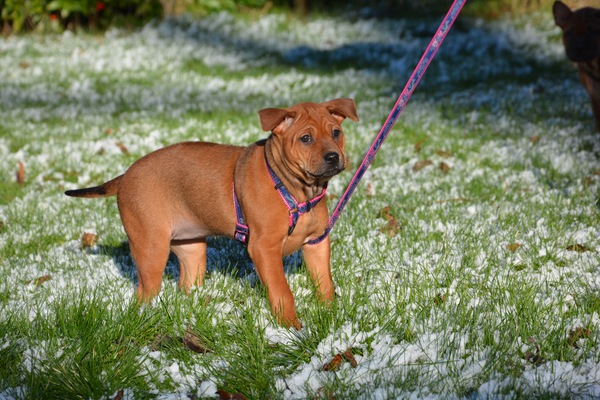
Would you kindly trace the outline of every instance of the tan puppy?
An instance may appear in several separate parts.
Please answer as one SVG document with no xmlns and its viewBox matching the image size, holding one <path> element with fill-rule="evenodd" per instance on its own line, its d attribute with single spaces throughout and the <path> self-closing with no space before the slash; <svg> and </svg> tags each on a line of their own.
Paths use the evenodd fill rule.
<svg viewBox="0 0 600 400">
<path fill-rule="evenodd" d="M 271 310 L 282 325 L 300 328 L 291 291 L 285 278 L 282 258 L 302 247 L 307 268 L 322 301 L 331 301 L 335 295 L 330 269 L 330 243 L 328 237 L 318 244 L 306 243 L 323 234 L 328 222 L 328 211 L 324 197 L 327 181 L 345 168 L 344 139 L 341 124 L 346 117 L 358 122 L 355 102 L 350 99 L 338 99 L 323 103 L 301 103 L 289 108 L 267 108 L 259 112 L 262 130 L 273 132 L 268 138 L 246 147 L 196 142 L 179 143 L 156 151 L 138 160 L 122 175 L 97 187 L 67 191 L 66 195 L 78 197 L 100 197 L 116 195 L 120 213 L 138 273 L 137 297 L 141 301 L 148 301 L 160 291 L 163 273 L 171 249 L 180 261 L 179 287 L 188 292 L 192 285 L 202 285 L 206 270 L 206 237 L 216 235 L 247 239 L 248 250 L 259 277 L 267 289 Z M 300 204 L 288 206 L 284 200 L 285 192 Z M 274 179 L 282 182 L 276 189 Z"/>
<path fill-rule="evenodd" d="M 580 80 L 591 98 L 592 108 L 595 120 L 596 131 L 600 131 L 600 9 L 586 7 L 573 11 L 566 5 L 560 1 L 556 1 L 553 6 L 553 11 L 555 22 L 563 32 L 563 41 L 567 57 L 578 66 Z"/>
</svg>

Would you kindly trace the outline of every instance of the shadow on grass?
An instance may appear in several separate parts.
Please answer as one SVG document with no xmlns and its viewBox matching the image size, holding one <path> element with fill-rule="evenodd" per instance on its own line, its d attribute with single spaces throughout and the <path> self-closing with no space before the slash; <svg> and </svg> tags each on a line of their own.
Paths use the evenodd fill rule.
<svg viewBox="0 0 600 400">
<path fill-rule="evenodd" d="M 217 273 L 240 279 L 248 279 L 253 285 L 259 282 L 253 263 L 248 254 L 246 247 L 237 241 L 224 237 L 212 237 L 207 240 L 208 247 L 207 252 L 207 279 L 210 279 L 210 274 Z M 99 253 L 111 256 L 120 274 L 136 285 L 138 281 L 136 267 L 131 255 L 128 242 L 125 241 L 116 246 L 106 245 L 99 245 Z M 296 273 L 301 268 L 303 260 L 301 250 L 283 258 L 283 266 L 286 274 Z M 177 282 L 180 276 L 179 261 L 174 253 L 170 253 L 162 279 L 167 279 Z"/>
</svg>

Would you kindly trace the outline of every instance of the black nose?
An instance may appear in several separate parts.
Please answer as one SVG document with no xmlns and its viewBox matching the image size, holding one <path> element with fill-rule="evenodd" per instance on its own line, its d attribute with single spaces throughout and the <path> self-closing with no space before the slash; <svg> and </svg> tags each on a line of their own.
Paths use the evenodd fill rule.
<svg viewBox="0 0 600 400">
<path fill-rule="evenodd" d="M 332 164 L 336 164 L 339 162 L 340 158 L 338 153 L 334 152 L 330 152 L 326 154 L 325 153 L 324 159 L 327 163 Z"/>
</svg>

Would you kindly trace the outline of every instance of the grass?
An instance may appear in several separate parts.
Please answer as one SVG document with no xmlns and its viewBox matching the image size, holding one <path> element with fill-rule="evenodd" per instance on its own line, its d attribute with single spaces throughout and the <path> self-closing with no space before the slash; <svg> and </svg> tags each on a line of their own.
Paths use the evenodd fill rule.
<svg viewBox="0 0 600 400">
<path fill-rule="evenodd" d="M 0 107 L 0 398 L 215 398 L 218 392 L 254 398 L 540 398 L 597 397 L 600 368 L 599 284 L 600 253 L 600 149 L 587 96 L 563 55 L 560 40 L 549 13 L 487 21 L 460 18 L 332 232 L 332 271 L 336 285 L 336 301 L 328 308 L 319 303 L 299 253 L 285 259 L 286 272 L 304 328 L 298 332 L 281 329 L 269 312 L 264 291 L 243 246 L 223 238 L 209 240 L 209 272 L 204 285 L 187 296 L 177 291 L 178 264 L 172 256 L 165 271 L 162 293 L 151 306 L 139 308 L 132 302 L 137 279 L 114 199 L 90 201 L 65 198 L 63 190 L 97 184 L 123 172 L 137 158 L 166 145 L 188 139 L 247 145 L 263 137 L 256 112 L 264 107 L 283 107 L 302 101 L 323 101 L 337 97 L 355 97 L 361 122 L 343 124 L 353 168 L 331 181 L 332 207 L 358 165 L 436 27 L 436 21 L 421 19 L 375 21 L 321 16 L 303 22 L 278 13 L 253 17 L 220 14 L 197 20 L 186 18 L 150 24 L 139 32 L 110 31 L 103 35 L 12 36 L 0 44 Z M 89 229 L 98 236 L 97 246 L 83 248 L 80 237 Z M 26 169 L 23 185 L 14 181 L 20 160 Z"/>
</svg>

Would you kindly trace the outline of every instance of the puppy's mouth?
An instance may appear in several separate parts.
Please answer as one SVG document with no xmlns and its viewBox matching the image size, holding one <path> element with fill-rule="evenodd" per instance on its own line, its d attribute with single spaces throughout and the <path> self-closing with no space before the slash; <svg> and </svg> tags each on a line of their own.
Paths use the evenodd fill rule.
<svg viewBox="0 0 600 400">
<path fill-rule="evenodd" d="M 330 178 L 338 174 L 344 170 L 345 168 L 343 165 L 333 166 L 328 165 L 314 172 L 307 171 L 310 176 L 314 178 Z"/>
</svg>

